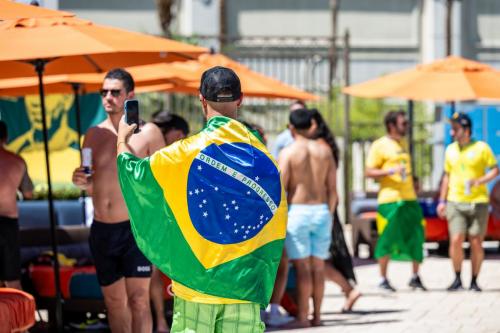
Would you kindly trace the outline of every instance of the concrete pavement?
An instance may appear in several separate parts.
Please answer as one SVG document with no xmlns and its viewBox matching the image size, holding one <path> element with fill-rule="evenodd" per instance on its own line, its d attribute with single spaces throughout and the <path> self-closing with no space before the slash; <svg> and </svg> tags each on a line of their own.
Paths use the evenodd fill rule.
<svg viewBox="0 0 500 333">
<path fill-rule="evenodd" d="M 379 291 L 377 287 L 379 280 L 378 266 L 371 260 L 360 260 L 355 270 L 359 282 L 358 286 L 363 295 L 355 305 L 353 314 L 340 314 L 343 298 L 338 287 L 331 282 L 327 282 L 324 302 L 322 308 L 323 327 L 289 330 L 279 330 L 280 333 L 289 332 L 339 333 L 350 332 L 454 332 L 500 332 L 500 255 L 495 244 L 487 253 L 478 282 L 483 289 L 481 293 L 466 291 L 450 293 L 445 290 L 454 278 L 449 258 L 431 255 L 425 259 L 421 269 L 421 277 L 424 284 L 430 291 L 412 291 L 407 285 L 411 275 L 411 263 L 391 262 L 389 269 L 389 278 L 394 287 L 398 289 L 397 293 L 389 294 Z M 470 260 L 465 260 L 462 275 L 463 287 L 468 287 L 470 280 Z"/>
</svg>

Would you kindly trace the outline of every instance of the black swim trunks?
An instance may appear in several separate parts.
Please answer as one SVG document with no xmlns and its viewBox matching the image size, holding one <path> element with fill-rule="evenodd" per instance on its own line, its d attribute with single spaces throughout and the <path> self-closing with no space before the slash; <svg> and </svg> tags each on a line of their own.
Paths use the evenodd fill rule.
<svg viewBox="0 0 500 333">
<path fill-rule="evenodd" d="M 134 239 L 129 221 L 117 223 L 104 223 L 94 220 L 91 227 L 89 241 L 90 247 L 95 263 L 98 279 L 101 286 L 107 286 L 117 281 L 123 277 L 150 277 L 152 272 L 152 265 L 139 249 Z"/>
<path fill-rule="evenodd" d="M 20 259 L 19 228 L 18 219 L 0 216 L 0 281 L 10 281 L 19 280 L 21 270 Z"/>
</svg>

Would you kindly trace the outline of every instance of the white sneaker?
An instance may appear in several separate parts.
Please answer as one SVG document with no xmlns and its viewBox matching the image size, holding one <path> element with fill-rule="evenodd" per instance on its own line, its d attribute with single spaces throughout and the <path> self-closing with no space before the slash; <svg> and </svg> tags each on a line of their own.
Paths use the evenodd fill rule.
<svg viewBox="0 0 500 333">
<path fill-rule="evenodd" d="M 270 326 L 271 327 L 279 327 L 285 325 L 294 320 L 294 317 L 287 315 L 286 315 L 279 313 L 267 313 L 265 320 L 266 325 Z"/>
</svg>

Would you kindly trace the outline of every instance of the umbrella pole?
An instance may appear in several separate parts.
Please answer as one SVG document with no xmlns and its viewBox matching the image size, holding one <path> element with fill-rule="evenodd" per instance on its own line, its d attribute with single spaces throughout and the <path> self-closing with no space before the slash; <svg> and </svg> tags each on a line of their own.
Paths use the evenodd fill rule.
<svg viewBox="0 0 500 333">
<path fill-rule="evenodd" d="M 49 216 L 51 236 L 51 243 L 53 255 L 55 290 L 56 295 L 55 296 L 55 325 L 57 332 L 63 332 L 62 303 L 61 297 L 59 267 L 57 244 L 56 225 L 52 192 L 51 176 L 50 172 L 49 153 L 48 130 L 46 120 L 46 113 L 43 83 L 43 74 L 45 65 L 47 61 L 39 59 L 34 62 L 34 63 L 37 74 L 38 75 L 40 102 L 42 114 L 43 134 L 45 155 L 45 159 L 48 187 L 48 194 Z"/>
<path fill-rule="evenodd" d="M 80 155 L 81 160 L 82 158 L 82 153 L 81 138 L 82 134 L 81 127 L 81 114 L 80 103 L 79 99 L 80 95 L 79 94 L 80 84 L 76 83 L 71 84 L 74 93 L 74 97 L 76 112 L 76 123 L 78 138 L 78 148 Z M 86 225 L 86 203 L 85 199 L 86 197 L 86 193 L 83 189 L 81 192 L 82 208 L 82 215 L 83 219 L 82 221 L 82 225 Z"/>
<path fill-rule="evenodd" d="M 410 159 L 412 174 L 415 175 L 414 143 L 414 135 L 413 131 L 414 119 L 414 101 L 409 99 L 408 104 L 408 120 L 409 124 L 408 129 L 409 151 L 410 155 Z"/>
</svg>

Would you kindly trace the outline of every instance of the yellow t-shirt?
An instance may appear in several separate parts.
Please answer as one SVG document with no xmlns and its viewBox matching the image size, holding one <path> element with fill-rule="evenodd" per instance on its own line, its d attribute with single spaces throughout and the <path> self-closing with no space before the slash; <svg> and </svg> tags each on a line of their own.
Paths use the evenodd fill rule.
<svg viewBox="0 0 500 333">
<path fill-rule="evenodd" d="M 485 142 L 473 140 L 467 145 L 461 148 L 457 142 L 450 144 L 447 148 L 445 154 L 445 161 L 444 170 L 449 176 L 449 183 L 447 200 L 452 202 L 485 203 L 489 201 L 486 185 L 470 187 L 467 194 L 466 181 L 479 178 L 483 176 L 489 168 L 496 166 L 497 162 L 491 148 Z"/>
<path fill-rule="evenodd" d="M 175 295 L 187 301 L 206 304 L 237 304 L 250 303 L 249 301 L 245 301 L 225 298 L 218 297 L 200 293 L 181 284 L 172 280 L 172 290 Z"/>
<path fill-rule="evenodd" d="M 373 142 L 368 155 L 366 165 L 369 168 L 388 170 L 403 164 L 406 170 L 404 178 L 399 174 L 395 174 L 382 177 L 379 179 L 380 185 L 380 189 L 378 195 L 378 203 L 389 203 L 404 200 L 415 200 L 416 196 L 413 184 L 410 157 L 407 148 L 406 140 L 397 141 L 387 136 L 385 136 Z"/>
</svg>

